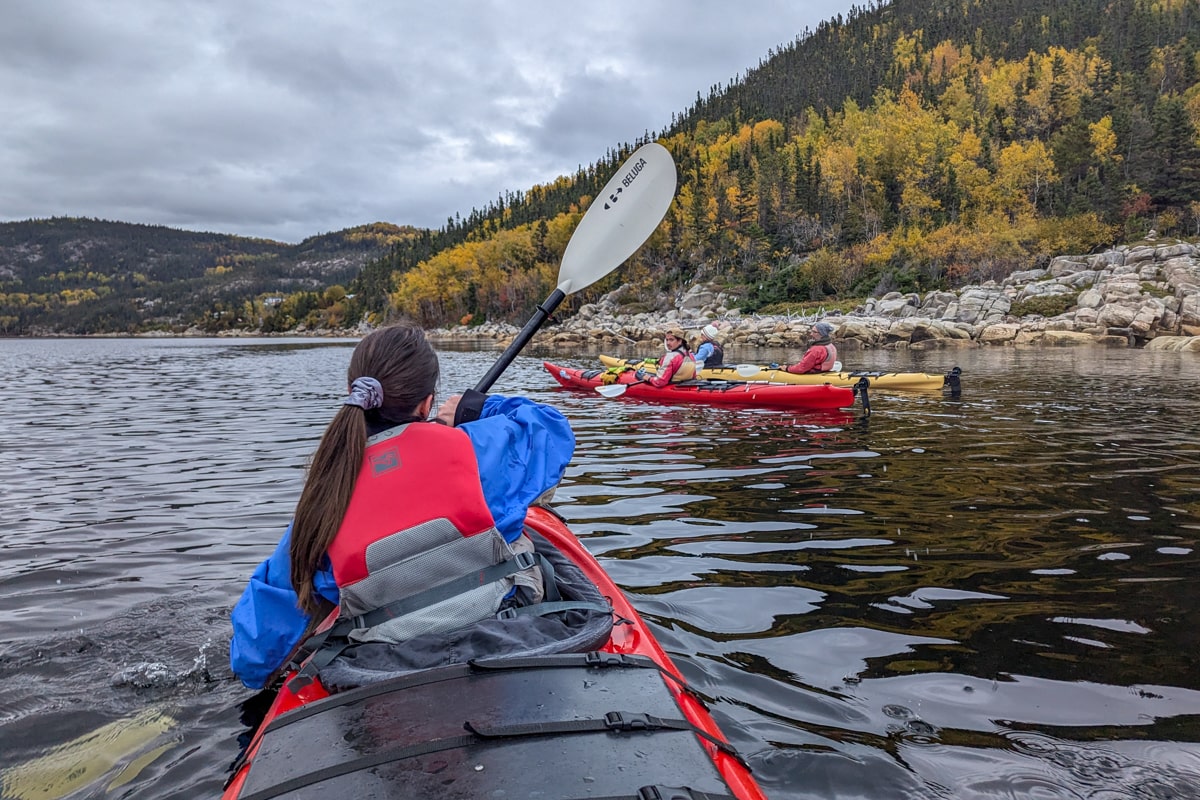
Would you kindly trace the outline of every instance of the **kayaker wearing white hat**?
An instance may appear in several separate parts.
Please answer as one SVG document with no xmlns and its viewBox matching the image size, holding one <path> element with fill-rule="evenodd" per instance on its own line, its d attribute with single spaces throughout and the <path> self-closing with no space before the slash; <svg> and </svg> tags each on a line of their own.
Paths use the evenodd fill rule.
<svg viewBox="0 0 1200 800">
<path fill-rule="evenodd" d="M 786 367 L 787 372 L 797 374 L 830 372 L 837 360 L 837 351 L 831 340 L 832 335 L 835 329 L 833 325 L 823 320 L 814 324 L 810 330 L 809 335 L 812 341 L 799 363 Z"/>
<path fill-rule="evenodd" d="M 694 355 L 697 363 L 696 367 L 697 371 L 706 367 L 720 367 L 724 365 L 724 350 L 718 338 L 719 332 L 714 324 L 706 324 L 701 330 L 702 341 Z"/>
</svg>

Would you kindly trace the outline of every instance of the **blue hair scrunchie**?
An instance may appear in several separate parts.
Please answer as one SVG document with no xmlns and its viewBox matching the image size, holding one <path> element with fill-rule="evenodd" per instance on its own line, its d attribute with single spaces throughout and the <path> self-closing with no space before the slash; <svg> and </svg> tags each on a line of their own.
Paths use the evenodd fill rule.
<svg viewBox="0 0 1200 800">
<path fill-rule="evenodd" d="M 351 384 L 349 396 L 343 400 L 343 405 L 353 405 L 368 410 L 381 407 L 383 403 L 383 392 L 381 384 L 375 378 L 363 376 L 356 379 Z"/>
</svg>

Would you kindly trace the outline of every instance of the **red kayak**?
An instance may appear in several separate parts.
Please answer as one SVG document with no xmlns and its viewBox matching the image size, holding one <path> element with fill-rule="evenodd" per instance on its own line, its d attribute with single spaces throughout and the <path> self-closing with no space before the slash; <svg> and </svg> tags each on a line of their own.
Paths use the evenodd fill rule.
<svg viewBox="0 0 1200 800">
<path fill-rule="evenodd" d="M 314 678 L 291 672 L 234 769 L 223 800 L 378 798 L 459 798 L 535 796 L 568 800 L 590 797 L 667 798 L 712 797 L 766 800 L 742 758 L 728 743 L 698 696 L 687 684 L 620 589 L 554 512 L 531 507 L 525 525 L 538 550 L 554 550 L 556 584 L 566 589 L 574 578 L 587 585 L 589 594 L 563 591 L 563 599 L 592 596 L 606 601 L 600 610 L 608 640 L 585 652 L 470 659 L 465 663 L 445 663 L 334 693 L 326 690 L 324 670 Z"/>
<path fill-rule="evenodd" d="M 795 385 L 761 382 L 710 380 L 695 380 L 672 384 L 660 388 L 638 380 L 633 369 L 617 373 L 606 370 L 581 370 L 544 362 L 544 367 L 557 382 L 567 389 L 594 391 L 599 387 L 623 385 L 627 387 L 621 396 L 660 403 L 699 404 L 730 407 L 788 410 L 831 410 L 853 406 L 856 394 L 854 389 L 825 384 L 815 385 Z"/>
</svg>

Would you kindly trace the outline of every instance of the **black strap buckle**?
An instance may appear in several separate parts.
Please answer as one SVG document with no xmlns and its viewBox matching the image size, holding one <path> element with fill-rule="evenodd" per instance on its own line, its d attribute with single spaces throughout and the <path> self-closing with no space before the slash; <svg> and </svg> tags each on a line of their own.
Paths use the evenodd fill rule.
<svg viewBox="0 0 1200 800">
<path fill-rule="evenodd" d="M 640 788 L 637 793 L 636 800 L 735 800 L 729 795 L 716 795 L 699 792 L 688 787 L 674 787 L 658 785 L 648 785 Z"/>
<path fill-rule="evenodd" d="M 623 666 L 627 663 L 624 655 L 599 651 L 590 651 L 585 656 L 585 662 L 588 667 L 616 667 Z"/>
<path fill-rule="evenodd" d="M 513 560 L 516 566 L 515 571 L 522 571 L 531 568 L 537 564 L 537 557 L 533 552 L 523 551 L 515 554 Z"/>
<path fill-rule="evenodd" d="M 604 720 L 606 728 L 610 730 L 629 731 L 650 730 L 657 727 L 646 713 L 635 713 L 615 711 L 610 711 L 605 714 Z"/>
</svg>

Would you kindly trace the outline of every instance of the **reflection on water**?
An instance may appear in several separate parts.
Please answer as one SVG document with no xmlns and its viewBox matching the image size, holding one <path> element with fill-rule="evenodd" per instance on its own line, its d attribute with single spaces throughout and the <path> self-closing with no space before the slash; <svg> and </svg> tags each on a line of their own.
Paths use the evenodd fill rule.
<svg viewBox="0 0 1200 800">
<path fill-rule="evenodd" d="M 688 679 L 704 694 L 772 798 L 1200 797 L 1200 674 L 1196 670 L 1197 540 L 1200 535 L 1200 446 L 1197 441 L 1199 363 L 1188 353 L 1002 349 L 958 352 L 855 354 L 862 368 L 942 372 L 957 364 L 964 372 L 962 395 L 873 393 L 871 418 L 661 406 L 556 389 L 535 357 L 518 359 L 496 387 L 557 404 L 571 418 L 580 443 L 556 505 L 652 624 Z M 250 570 L 274 545 L 295 504 L 306 460 L 339 399 L 350 343 L 306 340 L 0 340 L 0 498 L 6 559 L 0 563 L 0 779 L 31 774 L 96 731 L 117 731 L 140 745 L 75 797 L 213 797 L 236 750 L 237 704 L 247 696 L 226 666 L 227 614 Z M 492 364 L 495 352 L 443 352 L 442 395 L 466 389 Z M 174 724 L 167 739 L 135 721 L 166 707 Z M 766 351 L 735 356 L 784 361 L 789 354 Z M 591 366 L 589 358 L 558 355 L 572 365 Z"/>
<path fill-rule="evenodd" d="M 143 767 L 167 751 L 172 743 L 152 745 L 175 725 L 175 720 L 158 710 L 148 709 L 131 718 L 108 723 L 71 741 L 55 747 L 44 755 L 6 770 L 0 780 L 0 791 L 3 797 L 13 800 L 43 800 L 65 796 L 77 790 L 101 786 L 110 791 L 135 780 Z"/>
</svg>

